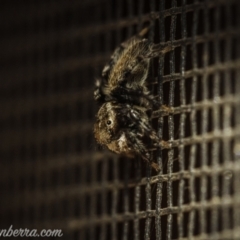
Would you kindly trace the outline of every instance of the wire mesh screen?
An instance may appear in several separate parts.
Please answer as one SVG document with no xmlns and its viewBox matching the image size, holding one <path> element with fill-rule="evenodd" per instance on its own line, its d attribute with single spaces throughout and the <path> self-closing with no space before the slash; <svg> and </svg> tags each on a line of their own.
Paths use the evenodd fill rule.
<svg viewBox="0 0 240 240">
<path fill-rule="evenodd" d="M 63 229 L 63 239 L 136 239 L 240 239 L 240 37 L 240 2 L 236 0 L 174 0 L 170 1 L 128 0 L 84 0 L 65 1 L 61 0 L 17 1 L 1 1 L 0 26 L 1 30 L 0 101 L 1 111 L 0 118 L 1 144 L 0 148 L 1 164 L 0 187 L 1 191 L 0 217 L 1 229 L 15 228 L 44 229 Z M 162 169 L 158 174 L 139 158 L 133 160 L 113 154 L 97 146 L 92 133 L 94 120 L 98 107 L 93 100 L 94 79 L 101 74 L 101 70 L 115 48 L 123 41 L 137 33 L 145 26 L 149 27 L 148 39 L 154 43 L 171 44 L 173 51 L 152 60 L 148 86 L 163 107 L 153 113 L 152 123 L 162 142 L 161 147 L 153 152 L 153 159 Z"/>
</svg>

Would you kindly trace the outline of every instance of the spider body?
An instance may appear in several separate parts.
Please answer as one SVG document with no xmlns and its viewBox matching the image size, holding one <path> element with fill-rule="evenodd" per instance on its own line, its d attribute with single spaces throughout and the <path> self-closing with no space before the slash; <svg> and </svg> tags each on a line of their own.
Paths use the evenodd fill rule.
<svg viewBox="0 0 240 240">
<path fill-rule="evenodd" d="M 94 93 L 95 100 L 99 101 L 101 103 L 108 101 L 117 101 L 123 103 L 131 103 L 149 108 L 153 108 L 151 106 L 157 103 L 146 87 L 146 79 L 148 75 L 150 60 L 149 53 L 153 52 L 151 49 L 153 45 L 147 39 L 143 39 L 142 36 L 146 32 L 146 28 L 142 32 L 123 43 L 116 49 L 111 57 L 110 61 L 105 66 L 102 72 L 102 77 L 96 81 L 96 89 Z"/>
<path fill-rule="evenodd" d="M 147 88 L 146 82 L 148 75 L 150 63 L 150 59 L 166 52 L 171 48 L 160 48 L 142 37 L 147 31 L 145 28 L 142 32 L 123 43 L 115 50 L 108 63 L 104 68 L 102 72 L 102 77 L 96 81 L 96 87 L 93 98 L 102 104 L 98 112 L 94 128 L 94 132 L 97 142 L 104 146 L 107 146 L 111 151 L 131 157 L 138 155 L 150 163 L 158 172 L 159 168 L 156 163 L 151 162 L 149 149 L 158 147 L 160 141 L 150 123 L 150 118 L 147 113 L 151 112 L 158 104 L 154 97 Z"/>
</svg>

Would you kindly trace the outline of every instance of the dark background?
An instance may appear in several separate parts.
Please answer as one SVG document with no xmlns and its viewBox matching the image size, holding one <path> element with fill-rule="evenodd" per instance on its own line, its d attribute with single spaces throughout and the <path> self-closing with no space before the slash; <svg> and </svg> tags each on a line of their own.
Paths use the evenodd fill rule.
<svg viewBox="0 0 240 240">
<path fill-rule="evenodd" d="M 10 1 L 2 0 L 0 11 L 0 137 L 0 229 L 14 228 L 63 229 L 63 239 L 136 239 L 187 239 L 193 237 L 197 239 L 240 239 L 240 191 L 239 187 L 240 165 L 240 97 L 240 38 L 239 0 L 208 0 L 204 1 L 184 0 L 161 1 L 147 0 L 82 0 L 66 1 L 60 0 Z M 145 26 L 150 26 L 147 38 L 156 43 L 172 44 L 174 51 L 153 60 L 149 77 L 149 87 L 158 98 L 160 103 L 171 108 L 169 112 L 163 108 L 153 113 L 153 124 L 160 138 L 168 143 L 153 153 L 153 160 L 163 167 L 159 175 L 140 159 L 130 160 L 113 154 L 97 145 L 92 134 L 94 119 L 99 106 L 93 101 L 94 80 L 101 74 L 101 70 L 115 48 L 123 41 L 137 33 Z"/>
</svg>

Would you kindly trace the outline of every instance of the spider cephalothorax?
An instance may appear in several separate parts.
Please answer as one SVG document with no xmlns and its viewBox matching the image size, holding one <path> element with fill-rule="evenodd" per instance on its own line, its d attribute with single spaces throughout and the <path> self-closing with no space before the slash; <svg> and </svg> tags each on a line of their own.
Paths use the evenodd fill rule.
<svg viewBox="0 0 240 240">
<path fill-rule="evenodd" d="M 162 48 L 142 38 L 147 30 L 145 29 L 138 34 L 120 45 L 114 52 L 108 64 L 104 67 L 101 78 L 96 81 L 96 88 L 94 94 L 94 99 L 103 104 L 98 112 L 96 122 L 94 126 L 94 132 L 96 140 L 102 145 L 104 145 L 114 152 L 131 157 L 138 155 L 149 162 L 151 162 L 150 157 L 149 149 L 159 147 L 159 140 L 151 125 L 147 112 L 151 112 L 158 103 L 147 88 L 146 80 L 148 76 L 149 67 L 151 58 L 156 57 L 170 50 L 169 47 Z M 151 163 L 153 167 L 158 170 L 157 164 Z"/>
<path fill-rule="evenodd" d="M 94 128 L 95 137 L 100 144 L 105 145 L 111 150 L 119 154 L 123 154 L 129 157 L 133 157 L 137 155 L 141 156 L 144 160 L 150 161 L 150 154 L 148 149 L 152 147 L 157 147 L 159 144 L 159 140 L 155 132 L 152 128 L 150 124 L 148 115 L 146 114 L 145 109 L 137 106 L 126 104 L 119 103 L 115 102 L 108 102 L 103 104 L 99 110 Z"/>
</svg>

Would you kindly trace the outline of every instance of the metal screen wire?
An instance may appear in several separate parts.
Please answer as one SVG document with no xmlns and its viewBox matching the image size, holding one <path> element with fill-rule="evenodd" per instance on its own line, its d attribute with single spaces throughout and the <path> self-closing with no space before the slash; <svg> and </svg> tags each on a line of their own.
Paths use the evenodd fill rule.
<svg viewBox="0 0 240 240">
<path fill-rule="evenodd" d="M 1 57 L 0 72 L 0 130 L 1 136 L 0 161 L 0 229 L 8 229 L 11 224 L 14 228 L 63 229 L 63 239 L 99 240 L 134 239 L 240 239 L 240 233 L 240 45 L 240 2 L 236 0 L 173 0 L 169 1 L 137 0 L 74 0 L 8 1 L 1 1 L 0 18 L 1 37 L 0 44 Z M 152 152 L 153 160 L 162 167 L 158 174 L 139 158 L 132 160 L 114 154 L 96 145 L 92 132 L 94 119 L 99 106 L 93 101 L 94 80 L 101 74 L 101 70 L 115 48 L 123 41 L 132 36 L 146 26 L 150 29 L 147 38 L 156 43 L 172 44 L 173 50 L 165 55 L 152 60 L 148 85 L 163 107 L 153 113 L 152 123 L 162 142 L 162 147 Z"/>
</svg>

